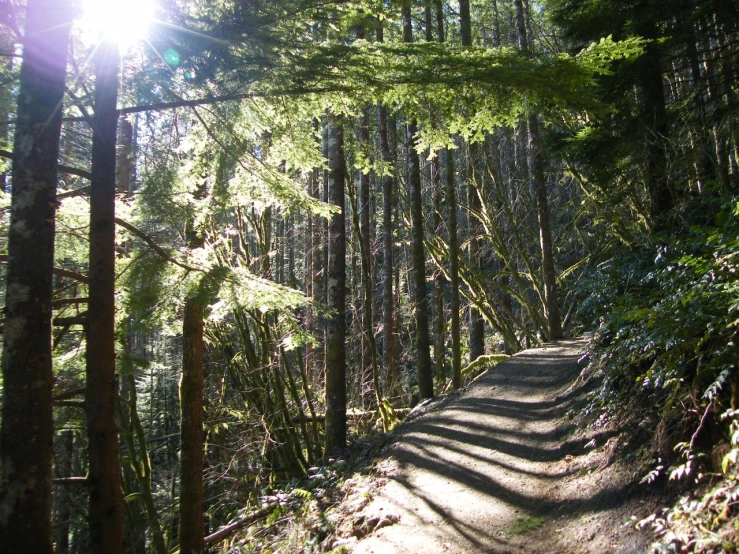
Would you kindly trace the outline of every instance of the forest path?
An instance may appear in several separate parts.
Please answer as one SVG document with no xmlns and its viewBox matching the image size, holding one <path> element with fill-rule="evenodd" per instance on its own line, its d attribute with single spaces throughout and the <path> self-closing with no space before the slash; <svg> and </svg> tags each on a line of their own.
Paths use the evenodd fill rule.
<svg viewBox="0 0 739 554">
<path fill-rule="evenodd" d="M 576 433 L 566 414 L 575 406 L 583 407 L 586 391 L 574 386 L 580 371 L 578 365 L 585 343 L 582 339 L 549 344 L 520 353 L 493 368 L 468 387 L 440 402 L 432 403 L 423 414 L 404 424 L 374 467 L 380 477 L 355 487 L 343 504 L 343 514 L 353 521 L 354 536 L 358 526 L 371 533 L 362 540 L 350 539 L 354 554 L 410 553 L 414 554 L 457 553 L 535 553 L 644 552 L 646 537 L 623 525 L 631 513 L 645 509 L 641 502 L 627 497 L 637 476 L 618 460 L 616 432 L 603 430 Z"/>
</svg>

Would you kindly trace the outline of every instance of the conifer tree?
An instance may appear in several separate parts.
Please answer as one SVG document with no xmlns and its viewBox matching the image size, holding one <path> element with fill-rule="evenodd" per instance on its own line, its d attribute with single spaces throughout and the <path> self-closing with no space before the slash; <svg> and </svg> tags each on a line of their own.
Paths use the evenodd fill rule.
<svg viewBox="0 0 739 554">
<path fill-rule="evenodd" d="M 328 317 L 327 326 L 326 357 L 326 407 L 325 456 L 337 456 L 346 445 L 346 396 L 346 294 L 345 290 L 346 280 L 345 183 L 344 137 L 342 124 L 338 117 L 330 115 L 327 119 L 328 133 L 327 141 L 328 161 L 328 202 L 338 210 L 330 216 L 328 230 L 327 301 L 328 307 L 334 312 Z"/>
<path fill-rule="evenodd" d="M 529 147 L 529 165 L 530 177 L 535 198 L 542 262 L 542 269 L 544 285 L 544 304 L 548 325 L 548 331 L 547 338 L 551 341 L 561 339 L 563 335 L 560 314 L 554 263 L 550 218 L 542 149 L 539 127 L 538 117 L 535 112 L 531 111 L 527 119 Z M 522 0 L 515 0 L 517 33 L 520 50 L 526 54 L 530 52 Z"/>
<path fill-rule="evenodd" d="M 52 293 L 54 258 L 55 213 L 58 206 L 56 193 L 58 155 L 70 25 L 72 17 L 70 0 L 29 0 L 26 10 L 24 47 L 17 107 L 12 168 L 12 198 L 9 237 L 2 367 L 3 383 L 2 427 L 0 431 L 0 546 L 7 552 L 46 554 L 52 551 L 51 517 L 53 420 L 52 415 Z"/>
<path fill-rule="evenodd" d="M 411 254 L 413 281 L 413 294 L 416 329 L 416 346 L 419 395 L 422 400 L 434 397 L 430 346 L 428 298 L 426 283 L 426 263 L 424 249 L 424 237 L 420 163 L 419 156 L 416 147 L 418 129 L 416 121 L 411 118 L 406 125 L 407 134 L 406 143 L 408 162 L 408 177 L 411 220 Z M 413 43 L 411 12 L 410 2 L 404 1 L 402 5 L 403 31 L 403 43 Z"/>
<path fill-rule="evenodd" d="M 116 416 L 117 385 L 115 343 L 115 182 L 116 172 L 117 104 L 119 81 L 119 60 L 118 45 L 105 37 L 97 49 L 95 61 L 95 109 L 93 132 L 90 199 L 89 295 L 87 324 L 85 405 L 87 420 L 89 467 L 88 473 L 90 542 L 92 552 L 114 554 L 123 553 L 123 502 Z"/>
<path fill-rule="evenodd" d="M 395 328 L 394 297 L 393 291 L 394 269 L 393 229 L 394 177 L 391 170 L 392 158 L 390 146 L 387 108 L 380 102 L 377 108 L 378 128 L 380 148 L 380 156 L 385 167 L 381 178 L 383 215 L 382 224 L 383 250 L 383 296 L 382 300 L 383 312 L 383 363 L 387 384 L 394 389 L 397 384 L 397 370 Z M 381 44 L 384 40 L 384 34 L 382 22 L 378 22 L 377 29 L 377 42 Z"/>
</svg>

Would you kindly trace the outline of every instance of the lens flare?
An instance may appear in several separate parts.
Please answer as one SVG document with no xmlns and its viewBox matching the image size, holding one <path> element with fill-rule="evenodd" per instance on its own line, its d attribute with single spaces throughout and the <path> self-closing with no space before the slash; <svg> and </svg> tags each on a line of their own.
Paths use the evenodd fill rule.
<svg viewBox="0 0 739 554">
<path fill-rule="evenodd" d="M 153 17 L 153 0 L 84 0 L 83 4 L 82 27 L 97 40 L 105 39 L 115 41 L 123 48 L 129 47 L 145 36 Z"/>
</svg>

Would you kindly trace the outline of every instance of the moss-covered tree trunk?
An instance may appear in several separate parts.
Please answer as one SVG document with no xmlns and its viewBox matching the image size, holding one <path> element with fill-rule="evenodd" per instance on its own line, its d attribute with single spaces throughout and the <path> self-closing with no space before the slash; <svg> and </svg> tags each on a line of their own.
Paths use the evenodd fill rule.
<svg viewBox="0 0 739 554">
<path fill-rule="evenodd" d="M 343 128 L 338 118 L 329 115 L 327 144 L 328 158 L 328 203 L 337 208 L 337 212 L 331 215 L 328 228 L 327 301 L 328 306 L 333 312 L 327 319 L 326 368 L 326 383 L 325 388 L 326 404 L 325 457 L 336 456 L 346 445 L 346 358 L 345 341 L 346 337 L 345 320 L 346 300 L 345 296 L 346 274 L 345 188 L 345 166 Z"/>
<path fill-rule="evenodd" d="M 203 349 L 204 307 L 197 297 L 192 296 L 185 302 L 183 325 L 183 349 L 182 372 L 180 384 L 181 427 L 180 431 L 181 441 L 180 505 L 179 511 L 180 547 L 181 554 L 201 554 L 204 549 L 204 528 L 203 465 L 204 461 L 203 426 L 203 396 L 204 392 Z"/>
<path fill-rule="evenodd" d="M 96 53 L 95 111 L 92 152 L 90 205 L 89 308 L 87 331 L 86 390 L 85 400 L 87 420 L 89 458 L 88 486 L 89 490 L 89 504 L 90 548 L 93 553 L 117 554 L 123 552 L 123 505 L 116 414 L 115 305 L 114 291 L 115 279 L 115 202 L 117 102 L 119 58 L 117 46 L 110 42 L 103 42 Z"/>
<path fill-rule="evenodd" d="M 63 0 L 29 0 L 26 13 L 26 34 L 20 80 L 12 165 L 13 185 L 10 228 L 8 235 L 8 261 L 2 365 L 3 385 L 2 428 L 0 432 L 0 549 L 7 552 L 51 553 L 52 549 L 51 518 L 52 446 L 53 439 L 51 329 L 52 276 L 54 254 L 57 167 L 68 44 L 71 1 Z"/>
<path fill-rule="evenodd" d="M 471 269 L 479 273 L 482 267 L 480 236 L 482 235 L 482 227 L 479 219 L 479 215 L 482 208 L 482 203 L 480 197 L 482 185 L 482 176 L 477 164 L 480 162 L 481 150 L 477 144 L 468 145 L 466 162 L 467 166 L 468 188 L 468 202 L 470 213 L 468 218 L 469 232 L 469 264 Z M 484 354 L 485 331 L 483 315 L 479 309 L 470 304 L 469 311 L 469 361 L 473 362 Z"/>
</svg>

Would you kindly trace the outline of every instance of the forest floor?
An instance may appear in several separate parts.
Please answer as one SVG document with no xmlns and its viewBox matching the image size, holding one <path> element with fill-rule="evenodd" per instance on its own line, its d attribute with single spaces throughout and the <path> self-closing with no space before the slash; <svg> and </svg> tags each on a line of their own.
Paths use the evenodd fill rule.
<svg viewBox="0 0 739 554">
<path fill-rule="evenodd" d="M 328 542 L 329 548 L 361 554 L 408 553 L 563 553 L 646 552 L 649 546 L 650 533 L 634 529 L 633 515 L 640 519 L 656 509 L 656 501 L 640 493 L 640 466 L 630 462 L 617 427 L 612 422 L 578 427 L 576 415 L 587 405 L 587 394 L 593 387 L 581 382 L 578 362 L 587 343 L 577 340 L 549 344 L 520 353 L 493 368 L 465 388 L 434 401 L 414 412 L 391 436 L 390 443 L 382 449 L 371 470 L 345 483 L 343 501 L 331 514 L 337 529 Z"/>
</svg>

